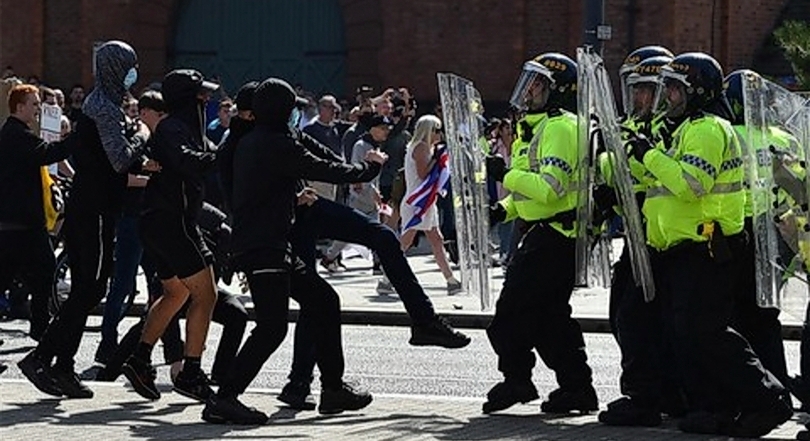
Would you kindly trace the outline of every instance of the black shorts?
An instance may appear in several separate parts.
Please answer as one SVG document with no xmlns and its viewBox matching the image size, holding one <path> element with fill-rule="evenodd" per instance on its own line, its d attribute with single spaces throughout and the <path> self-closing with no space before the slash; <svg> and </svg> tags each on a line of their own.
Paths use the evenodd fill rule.
<svg viewBox="0 0 810 441">
<path fill-rule="evenodd" d="M 160 280 L 166 280 L 176 277 L 183 279 L 193 275 L 212 265 L 214 261 L 213 254 L 208 248 L 201 232 L 195 222 L 175 214 L 165 213 L 150 213 L 142 217 L 140 221 L 140 228 L 143 244 L 149 255 L 154 261 Z"/>
</svg>

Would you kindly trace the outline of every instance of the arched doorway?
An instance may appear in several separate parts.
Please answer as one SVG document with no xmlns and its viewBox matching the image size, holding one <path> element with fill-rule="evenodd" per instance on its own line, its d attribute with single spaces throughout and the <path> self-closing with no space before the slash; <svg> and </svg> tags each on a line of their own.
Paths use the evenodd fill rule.
<svg viewBox="0 0 810 441">
<path fill-rule="evenodd" d="M 275 0 L 271 1 L 253 0 L 183 0 L 180 7 L 169 60 L 171 68 L 186 67 L 198 69 L 208 77 L 218 77 L 228 93 L 233 94 L 244 81 L 261 79 L 271 76 L 281 77 L 293 84 L 301 84 L 305 89 L 318 93 L 344 94 L 346 50 L 341 7 L 338 0 Z"/>
</svg>

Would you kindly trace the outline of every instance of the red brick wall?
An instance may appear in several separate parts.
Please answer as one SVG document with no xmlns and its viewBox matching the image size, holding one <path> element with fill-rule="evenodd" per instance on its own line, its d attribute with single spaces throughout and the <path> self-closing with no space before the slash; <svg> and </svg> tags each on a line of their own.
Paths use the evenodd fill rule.
<svg viewBox="0 0 810 441">
<path fill-rule="evenodd" d="M 13 0 L 0 0 L 0 63 L 3 69 L 8 65 L 13 66 L 18 76 L 25 77 L 32 75 L 42 76 L 44 59 L 43 53 L 44 38 L 42 17 L 44 13 L 43 0 L 27 0 L 23 3 Z"/>
<path fill-rule="evenodd" d="M 507 100 L 522 61 L 543 52 L 558 51 L 574 56 L 576 47 L 582 40 L 583 0 L 416 0 L 405 2 L 374 0 L 339 0 L 343 8 L 347 47 L 347 91 L 364 82 L 377 87 L 407 85 L 426 100 L 436 96 L 435 72 L 453 71 L 473 79 L 486 99 Z M 15 0 L 0 0 L 0 68 L 11 63 L 21 76 L 37 74 L 56 86 L 68 87 L 75 82 L 91 84 L 92 42 L 114 38 L 128 40 L 139 53 L 142 79 L 160 78 L 165 71 L 176 17 L 182 0 L 25 0 L 25 7 Z M 646 44 L 662 44 L 677 53 L 689 50 L 712 51 L 728 70 L 750 64 L 755 52 L 772 29 L 786 0 L 606 0 L 606 22 L 613 27 L 613 39 L 604 46 L 608 69 L 615 73 L 621 61 L 630 50 Z M 631 23 L 631 8 L 636 15 Z"/>
</svg>

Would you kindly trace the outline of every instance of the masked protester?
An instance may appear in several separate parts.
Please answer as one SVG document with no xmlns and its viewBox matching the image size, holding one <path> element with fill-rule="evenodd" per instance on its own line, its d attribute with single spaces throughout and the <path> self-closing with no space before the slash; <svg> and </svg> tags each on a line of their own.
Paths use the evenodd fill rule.
<svg viewBox="0 0 810 441">
<path fill-rule="evenodd" d="M 69 251 L 72 281 L 70 295 L 34 350 L 19 363 L 20 370 L 40 390 L 51 395 L 72 398 L 90 398 L 94 394 L 79 379 L 74 370 L 74 357 L 79 347 L 89 312 L 104 297 L 113 266 L 115 224 L 120 215 L 127 186 L 128 172 L 143 173 L 140 165 L 145 165 L 145 171 L 156 171 L 158 167 L 141 156 L 150 132 L 142 122 L 128 127 L 120 105 L 126 93 L 137 81 L 137 55 L 129 45 L 120 41 L 109 41 L 99 48 L 96 55 L 95 87 L 84 103 L 77 124 L 76 130 L 81 148 L 76 149 L 73 156 L 76 172 L 65 215 L 66 244 Z M 56 364 L 50 367 L 55 356 Z"/>
</svg>

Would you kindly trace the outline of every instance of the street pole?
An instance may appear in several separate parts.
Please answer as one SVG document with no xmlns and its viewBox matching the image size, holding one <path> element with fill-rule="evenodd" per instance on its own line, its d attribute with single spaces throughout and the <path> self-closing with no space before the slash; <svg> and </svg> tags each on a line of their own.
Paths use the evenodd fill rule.
<svg viewBox="0 0 810 441">
<path fill-rule="evenodd" d="M 611 38 L 611 27 L 604 24 L 605 18 L 605 0 L 584 0 L 584 44 L 592 47 L 595 53 L 603 55 L 603 42 Z"/>
</svg>

